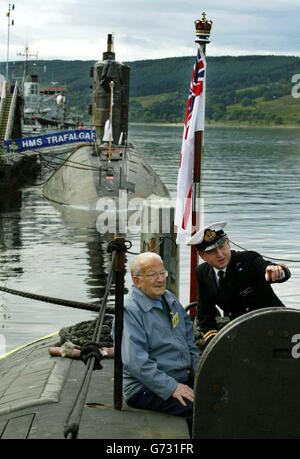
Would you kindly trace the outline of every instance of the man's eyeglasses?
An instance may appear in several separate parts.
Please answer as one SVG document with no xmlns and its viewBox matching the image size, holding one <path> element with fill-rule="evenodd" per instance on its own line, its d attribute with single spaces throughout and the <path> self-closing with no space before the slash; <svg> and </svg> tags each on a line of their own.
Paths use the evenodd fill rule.
<svg viewBox="0 0 300 459">
<path fill-rule="evenodd" d="M 136 276 L 141 277 L 146 277 L 153 280 L 157 280 L 160 276 L 161 277 L 167 278 L 168 276 L 168 271 L 164 270 L 165 271 L 156 272 L 152 272 L 145 274 L 136 274 Z"/>
</svg>

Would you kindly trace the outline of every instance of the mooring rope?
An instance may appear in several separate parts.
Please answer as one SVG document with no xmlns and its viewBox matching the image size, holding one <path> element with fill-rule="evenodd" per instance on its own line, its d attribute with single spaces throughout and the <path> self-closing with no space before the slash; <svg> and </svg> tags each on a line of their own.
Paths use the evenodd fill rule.
<svg viewBox="0 0 300 459">
<path fill-rule="evenodd" d="M 88 303 L 71 300 L 64 299 L 50 296 L 43 295 L 21 290 L 17 290 L 0 285 L 0 291 L 10 294 L 43 302 L 79 309 L 95 312 L 98 312 L 103 302 L 103 297 L 100 303 L 97 302 L 93 303 Z M 109 243 L 108 250 L 111 252 L 116 252 L 120 250 L 118 242 L 114 240 Z M 132 253 L 128 250 L 132 247 L 132 243 L 127 240 L 124 243 L 124 250 L 129 253 Z M 110 274 L 108 274 L 107 282 L 109 282 Z M 106 287 L 104 296 L 108 288 Z"/>
<path fill-rule="evenodd" d="M 285 262 L 296 263 L 300 263 L 300 260 L 294 259 L 285 259 L 274 257 L 269 256 L 262 254 L 263 258 L 272 260 L 277 261 Z M 249 250 L 235 243 L 231 240 L 229 240 L 233 245 L 245 251 L 247 251 Z"/>
<path fill-rule="evenodd" d="M 17 290 L 2 286 L 0 286 L 0 291 L 22 297 L 40 301 L 74 308 L 81 309 L 94 312 L 99 312 L 100 303 L 86 303 L 77 301 L 69 300 L 42 295 L 24 291 Z"/>
<path fill-rule="evenodd" d="M 66 161 L 67 163 L 69 159 L 73 154 L 74 152 L 84 147 L 88 146 L 92 147 L 93 151 L 95 151 L 95 142 L 87 143 L 82 143 L 73 148 L 71 151 L 62 152 L 56 153 L 56 155 L 60 154 L 64 154 L 69 155 L 67 159 L 63 159 L 60 163 L 55 163 L 53 164 L 59 166 L 55 168 L 51 165 L 51 161 L 48 161 L 41 153 L 41 151 L 33 149 L 31 151 L 38 154 L 40 156 L 40 160 L 45 163 L 48 167 L 52 167 L 53 173 L 47 178 L 43 181 L 38 183 L 36 182 L 32 182 L 29 178 L 25 176 L 17 160 L 12 162 L 18 169 L 20 174 L 27 183 L 32 186 L 39 187 L 44 185 L 53 175 L 59 168 L 63 166 Z M 68 167 L 85 170 L 94 170 L 98 171 L 98 168 L 92 168 L 92 166 L 88 166 L 87 168 L 78 167 L 70 165 Z M 47 155 L 51 155 L 50 153 L 46 154 Z M 82 163 L 78 163 L 79 165 Z"/>
</svg>

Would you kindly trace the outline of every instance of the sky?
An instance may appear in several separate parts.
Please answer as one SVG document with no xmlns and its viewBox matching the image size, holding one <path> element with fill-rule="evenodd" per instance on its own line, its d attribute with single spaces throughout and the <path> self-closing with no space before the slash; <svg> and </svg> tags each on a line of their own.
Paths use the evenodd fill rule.
<svg viewBox="0 0 300 459">
<path fill-rule="evenodd" d="M 213 21 L 211 41 L 207 48 L 207 55 L 218 56 L 222 55 L 275 54 L 300 56 L 300 0 L 253 0 L 245 2 L 238 0 L 96 0 L 53 0 L 49 2 L 38 0 L 14 0 L 15 10 L 10 13 L 15 25 L 10 27 L 9 61 L 24 59 L 17 53 L 23 53 L 27 44 L 32 54 L 38 53 L 39 59 L 96 60 L 101 59 L 106 46 L 107 33 L 114 33 L 116 58 L 121 61 L 129 61 L 191 55 L 195 53 L 194 21 L 201 18 L 203 10 L 207 12 L 207 18 Z M 9 8 L 9 1 L 0 0 L 0 61 L 6 61 L 7 55 L 8 19 L 6 15 Z"/>
</svg>

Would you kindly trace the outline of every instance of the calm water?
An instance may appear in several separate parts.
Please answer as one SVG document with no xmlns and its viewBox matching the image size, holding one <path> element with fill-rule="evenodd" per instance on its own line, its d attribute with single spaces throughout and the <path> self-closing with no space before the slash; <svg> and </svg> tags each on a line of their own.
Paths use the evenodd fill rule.
<svg viewBox="0 0 300 459">
<path fill-rule="evenodd" d="M 274 288 L 286 305 L 300 308 L 300 131 L 291 129 L 207 129 L 205 137 L 205 151 L 203 167 L 203 189 L 205 216 L 205 223 L 218 220 L 225 220 L 229 222 L 227 231 L 232 241 L 248 249 L 256 250 L 268 257 L 293 260 L 287 263 L 292 270 L 292 280 Z M 43 199 L 40 186 L 26 188 L 16 196 L 2 198 L 0 217 L 0 284 L 8 287 L 51 296 L 89 302 L 95 301 L 102 297 L 106 271 L 108 238 L 101 239 L 96 230 L 94 219 L 84 212 L 76 212 L 55 206 Z M 7 350 L 61 328 L 94 317 L 89 313 L 0 293 L 0 333 L 6 338 Z M 182 127 L 131 126 L 130 138 L 149 161 L 165 182 L 171 193 L 175 198 L 178 164 L 182 133 Z M 189 296 L 188 253 L 187 248 L 181 248 L 181 265 L 180 298 L 183 304 L 187 304 Z M 133 243 L 133 250 L 137 251 L 139 246 L 138 235 L 128 235 Z M 126 285 L 131 285 L 127 274 Z"/>
</svg>

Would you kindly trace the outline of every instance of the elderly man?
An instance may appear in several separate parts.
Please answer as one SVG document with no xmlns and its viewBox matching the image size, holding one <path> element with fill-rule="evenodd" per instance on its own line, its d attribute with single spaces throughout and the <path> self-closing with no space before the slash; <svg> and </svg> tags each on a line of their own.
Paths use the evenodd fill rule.
<svg viewBox="0 0 300 459">
<path fill-rule="evenodd" d="M 235 252 L 231 250 L 229 239 L 223 230 L 227 222 L 218 222 L 203 228 L 188 241 L 188 245 L 195 245 L 204 262 L 197 267 L 198 298 L 196 328 L 198 328 L 200 339 L 197 344 L 204 346 L 218 333 L 220 319 L 220 312 L 216 306 L 222 310 L 229 321 L 252 310 L 268 307 L 284 306 L 273 290 L 270 284 L 284 282 L 290 278 L 290 271 L 286 266 L 275 264 L 263 259 L 259 253 L 252 251 Z"/>
<path fill-rule="evenodd" d="M 161 257 L 155 253 L 147 252 L 136 256 L 131 264 L 131 272 L 133 283 L 131 290 L 125 301 L 124 312 L 124 325 L 122 345 L 122 357 L 124 368 L 124 393 L 127 404 L 133 407 L 160 411 L 186 417 L 189 424 L 191 420 L 194 396 L 193 388 L 193 377 L 198 364 L 199 353 L 194 343 L 194 337 L 192 324 L 184 309 L 173 294 L 166 290 L 166 278 L 168 274 L 164 267 Z"/>
</svg>

